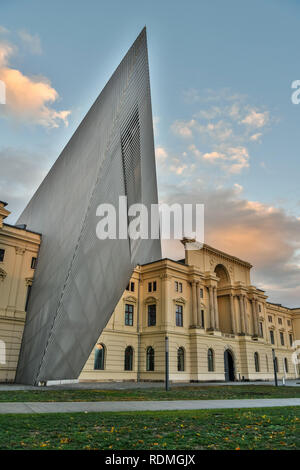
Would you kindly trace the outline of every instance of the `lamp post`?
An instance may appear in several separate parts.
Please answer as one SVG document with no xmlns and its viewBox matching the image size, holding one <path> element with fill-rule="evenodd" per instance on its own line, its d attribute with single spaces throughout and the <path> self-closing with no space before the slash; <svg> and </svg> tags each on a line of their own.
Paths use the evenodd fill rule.
<svg viewBox="0 0 300 470">
<path fill-rule="evenodd" d="M 274 370 L 275 386 L 278 386 L 277 373 L 276 360 L 275 351 L 272 347 L 273 364 Z"/>
<path fill-rule="evenodd" d="M 169 340 L 167 335 L 165 338 L 165 390 L 168 391 L 169 391 Z"/>
</svg>

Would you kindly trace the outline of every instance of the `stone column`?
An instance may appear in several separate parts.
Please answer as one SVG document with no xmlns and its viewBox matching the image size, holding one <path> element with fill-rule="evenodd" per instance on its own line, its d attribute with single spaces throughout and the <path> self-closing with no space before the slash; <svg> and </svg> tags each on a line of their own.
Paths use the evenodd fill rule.
<svg viewBox="0 0 300 470">
<path fill-rule="evenodd" d="M 259 334 L 259 312 L 258 305 L 258 301 L 256 298 L 255 303 L 255 319 L 257 331 L 258 336 Z"/>
<path fill-rule="evenodd" d="M 248 320 L 247 310 L 247 306 L 246 295 L 243 295 L 243 299 L 244 313 L 245 328 L 245 332 L 248 336 L 250 334 Z"/>
<path fill-rule="evenodd" d="M 219 313 L 218 309 L 217 292 L 217 287 L 215 287 L 213 288 L 214 294 L 214 301 L 215 319 L 215 327 L 218 331 L 219 329 Z"/>
<path fill-rule="evenodd" d="M 16 310 L 18 309 L 23 310 L 25 305 L 25 298 L 21 300 L 18 299 L 19 295 L 19 287 L 21 279 L 21 275 L 22 267 L 24 261 L 24 257 L 25 249 L 20 247 L 15 247 L 15 254 L 12 279 L 9 295 L 8 302 L 8 306 Z"/>
<path fill-rule="evenodd" d="M 164 325 L 166 329 L 174 324 L 174 318 L 173 313 L 171 308 L 170 310 L 169 302 L 170 298 L 169 291 L 171 277 L 167 274 L 166 273 L 161 275 L 162 284 L 161 282 L 162 290 L 162 299 L 160 315 L 161 315 L 161 321 L 162 325 Z M 146 325 L 147 323 L 147 313 L 146 311 Z M 159 317 L 157 317 L 157 322 L 159 321 Z M 158 310 L 156 313 L 157 315 L 158 316 Z"/>
<path fill-rule="evenodd" d="M 243 303 L 243 299 L 242 295 L 239 295 L 238 298 L 239 298 L 240 322 L 241 329 L 240 333 L 245 334 L 245 329 L 244 312 Z"/>
<path fill-rule="evenodd" d="M 209 306 L 210 324 L 210 328 L 214 329 L 215 321 L 214 309 L 213 294 L 213 287 L 211 286 L 209 286 Z"/>
<path fill-rule="evenodd" d="M 252 312 L 253 330 L 253 334 L 254 336 L 258 336 L 258 327 L 256 319 L 257 318 L 256 311 L 256 300 L 254 299 L 252 299 L 251 304 L 252 308 Z"/>
<path fill-rule="evenodd" d="M 192 326 L 196 326 L 197 324 L 197 300 L 196 285 L 196 281 L 193 280 L 192 283 Z"/>
<path fill-rule="evenodd" d="M 202 326 L 201 323 L 201 305 L 200 288 L 200 283 L 198 282 L 196 283 L 197 295 L 197 326 Z"/>
<path fill-rule="evenodd" d="M 234 302 L 233 298 L 233 294 L 231 294 L 229 295 L 230 301 L 230 307 L 231 323 L 231 327 L 232 333 L 234 333 L 236 332 L 235 317 Z"/>
</svg>

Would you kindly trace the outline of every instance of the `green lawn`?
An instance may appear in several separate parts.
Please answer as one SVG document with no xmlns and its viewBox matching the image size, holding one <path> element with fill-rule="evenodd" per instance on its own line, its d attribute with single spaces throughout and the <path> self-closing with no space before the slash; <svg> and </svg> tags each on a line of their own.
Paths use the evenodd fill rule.
<svg viewBox="0 0 300 470">
<path fill-rule="evenodd" d="M 183 411 L 102 413 L 51 414 L 29 415 L 0 415 L 0 449 L 137 449 L 151 449 L 155 450 L 166 449 L 184 449 L 188 450 L 207 449 L 300 449 L 300 407 L 287 407 L 285 408 L 275 408 Z"/>
<path fill-rule="evenodd" d="M 13 391 L 0 391 L 0 402 L 10 402 L 61 401 L 117 401 L 140 400 L 161 400 L 222 399 L 243 399 L 266 398 L 300 398 L 300 387 L 278 387 L 266 385 L 239 385 L 235 386 L 193 386 L 179 387 L 173 386 L 171 390 L 167 392 L 162 388 L 123 390 L 53 390 Z"/>
</svg>

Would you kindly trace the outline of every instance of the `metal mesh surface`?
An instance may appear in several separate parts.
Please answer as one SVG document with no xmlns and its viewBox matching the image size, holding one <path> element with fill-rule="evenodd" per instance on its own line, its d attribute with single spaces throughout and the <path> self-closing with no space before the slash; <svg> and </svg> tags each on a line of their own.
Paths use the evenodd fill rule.
<svg viewBox="0 0 300 470">
<path fill-rule="evenodd" d="M 100 203 L 109 203 L 118 208 L 119 196 L 127 195 L 129 204 L 142 202 L 150 209 L 150 204 L 157 204 L 157 189 L 153 137 L 153 130 L 146 36 L 145 28 L 135 42 L 87 114 L 29 203 L 17 223 L 27 224 L 30 229 L 42 233 L 42 241 L 28 309 L 16 379 L 20 383 L 35 384 L 41 381 L 77 378 L 98 338 L 110 317 L 127 284 L 136 265 L 156 260 L 161 257 L 160 240 L 99 240 L 96 235 L 96 226 L 99 220 L 95 212 Z"/>
</svg>

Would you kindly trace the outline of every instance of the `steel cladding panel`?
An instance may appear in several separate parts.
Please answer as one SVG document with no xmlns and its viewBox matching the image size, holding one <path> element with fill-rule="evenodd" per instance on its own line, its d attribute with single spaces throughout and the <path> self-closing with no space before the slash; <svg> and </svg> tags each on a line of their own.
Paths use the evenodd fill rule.
<svg viewBox="0 0 300 470">
<path fill-rule="evenodd" d="M 115 308 L 125 288 L 136 265 L 156 260 L 161 257 L 160 240 L 97 239 L 96 226 L 99 220 L 95 213 L 99 204 L 108 202 L 118 208 L 119 196 L 128 196 L 128 204 L 143 203 L 150 209 L 150 204 L 157 204 L 157 192 L 146 34 L 145 28 L 128 52 L 70 140 L 18 220 L 18 224 L 27 224 L 29 228 L 42 234 L 42 241 L 35 275 L 30 297 L 16 378 L 16 382 L 31 384 L 49 380 L 73 379 L 78 377 L 93 347 Z"/>
</svg>

